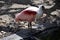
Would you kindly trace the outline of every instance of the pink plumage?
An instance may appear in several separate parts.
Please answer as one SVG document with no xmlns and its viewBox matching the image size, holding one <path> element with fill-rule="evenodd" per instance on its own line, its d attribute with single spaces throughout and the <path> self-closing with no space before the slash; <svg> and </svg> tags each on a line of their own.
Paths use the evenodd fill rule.
<svg viewBox="0 0 60 40">
<path fill-rule="evenodd" d="M 15 21 L 30 21 L 28 22 L 34 21 L 36 13 L 36 12 L 28 10 L 24 11 L 23 11 L 17 14 L 15 19 L 17 20 Z"/>
<path fill-rule="evenodd" d="M 26 21 L 31 22 L 35 20 L 36 14 L 40 14 L 39 13 L 43 14 L 41 13 L 43 11 L 40 10 L 38 9 L 40 8 L 34 7 L 29 7 L 19 13 L 15 15 L 15 20 L 18 21 Z M 40 11 L 41 11 L 40 13 L 39 11 Z"/>
</svg>

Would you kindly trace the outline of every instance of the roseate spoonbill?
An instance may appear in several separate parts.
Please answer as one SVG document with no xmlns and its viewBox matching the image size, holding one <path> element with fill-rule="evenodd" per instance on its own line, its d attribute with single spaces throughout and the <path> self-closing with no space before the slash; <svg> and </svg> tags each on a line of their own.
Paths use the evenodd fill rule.
<svg viewBox="0 0 60 40">
<path fill-rule="evenodd" d="M 25 9 L 19 13 L 15 15 L 15 19 L 17 22 L 22 21 L 28 21 L 29 23 L 28 24 L 28 28 L 31 28 L 32 24 L 30 23 L 36 19 L 34 18 L 39 19 L 43 14 L 43 8 L 44 6 L 43 5 L 39 5 L 39 7 L 32 7 L 34 6 L 30 7 L 29 7 Z"/>
</svg>

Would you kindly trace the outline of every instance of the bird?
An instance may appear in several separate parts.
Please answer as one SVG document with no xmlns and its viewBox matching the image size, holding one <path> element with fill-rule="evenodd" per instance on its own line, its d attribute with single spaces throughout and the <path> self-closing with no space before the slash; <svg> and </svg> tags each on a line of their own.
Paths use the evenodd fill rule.
<svg viewBox="0 0 60 40">
<path fill-rule="evenodd" d="M 23 10 L 19 13 L 18 12 L 15 16 L 15 20 L 16 22 L 23 21 L 28 21 L 29 23 L 28 24 L 28 28 L 31 28 L 32 24 L 30 23 L 36 19 L 39 19 L 43 14 L 43 5 L 39 5 L 38 7 L 32 6 L 27 8 Z"/>
</svg>

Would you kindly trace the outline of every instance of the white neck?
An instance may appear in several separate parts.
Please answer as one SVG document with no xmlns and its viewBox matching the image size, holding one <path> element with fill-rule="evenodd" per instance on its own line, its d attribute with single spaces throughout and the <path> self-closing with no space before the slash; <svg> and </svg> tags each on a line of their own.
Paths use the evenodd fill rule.
<svg viewBox="0 0 60 40">
<path fill-rule="evenodd" d="M 43 13 L 42 6 L 44 5 L 39 5 L 38 14 L 42 14 Z"/>
</svg>

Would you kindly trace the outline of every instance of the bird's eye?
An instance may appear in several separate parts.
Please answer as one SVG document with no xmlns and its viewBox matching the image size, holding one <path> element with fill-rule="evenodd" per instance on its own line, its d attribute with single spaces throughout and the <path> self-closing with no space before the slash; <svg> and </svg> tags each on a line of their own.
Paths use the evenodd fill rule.
<svg viewBox="0 0 60 40">
<path fill-rule="evenodd" d="M 42 6 L 42 10 L 45 10 L 45 8 L 46 7 Z"/>
</svg>

